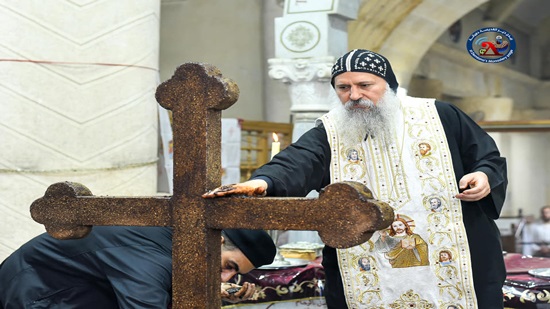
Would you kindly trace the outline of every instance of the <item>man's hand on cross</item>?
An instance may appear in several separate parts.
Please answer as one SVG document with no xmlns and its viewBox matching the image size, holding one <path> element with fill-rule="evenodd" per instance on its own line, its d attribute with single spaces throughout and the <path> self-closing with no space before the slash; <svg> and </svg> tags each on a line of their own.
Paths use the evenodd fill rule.
<svg viewBox="0 0 550 309">
<path fill-rule="evenodd" d="M 267 191 L 267 182 L 263 180 L 259 179 L 254 179 L 256 180 L 251 180 L 241 183 L 226 185 L 221 186 L 202 195 L 203 198 L 211 198 L 227 196 L 232 195 L 260 196 L 265 196 Z"/>
<path fill-rule="evenodd" d="M 236 284 L 230 283 L 221 283 L 221 296 L 222 300 L 232 303 L 235 303 L 250 299 L 254 296 L 255 290 L 255 284 L 247 282 L 244 282 L 242 287 Z"/>
</svg>

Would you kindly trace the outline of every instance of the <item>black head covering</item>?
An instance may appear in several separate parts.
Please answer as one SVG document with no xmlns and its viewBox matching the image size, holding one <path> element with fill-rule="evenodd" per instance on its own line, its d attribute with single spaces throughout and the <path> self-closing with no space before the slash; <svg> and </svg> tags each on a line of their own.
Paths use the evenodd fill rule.
<svg viewBox="0 0 550 309">
<path fill-rule="evenodd" d="M 377 53 L 368 50 L 360 49 L 355 49 L 340 57 L 333 66 L 331 72 L 331 83 L 334 88 L 334 80 L 336 76 L 345 72 L 362 72 L 374 74 L 386 80 L 390 87 L 395 92 L 397 92 L 398 84 L 390 63 L 385 57 Z"/>
<path fill-rule="evenodd" d="M 267 232 L 260 230 L 238 229 L 224 229 L 226 236 L 237 246 L 256 268 L 272 263 L 276 254 L 276 248 L 274 242 Z"/>
</svg>

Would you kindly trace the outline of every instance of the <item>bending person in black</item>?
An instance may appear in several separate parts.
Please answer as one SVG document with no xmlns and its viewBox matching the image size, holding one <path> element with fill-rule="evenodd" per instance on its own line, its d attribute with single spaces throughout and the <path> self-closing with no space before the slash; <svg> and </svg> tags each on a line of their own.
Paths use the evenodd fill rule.
<svg viewBox="0 0 550 309">
<path fill-rule="evenodd" d="M 25 244 L 9 256 L 0 266 L 0 308 L 9 309 L 36 308 L 76 308 L 168 308 L 171 301 L 172 275 L 172 229 L 168 227 L 145 227 L 95 226 L 89 235 L 82 239 L 72 240 L 58 240 L 45 233 L 36 237 Z M 265 231 L 257 230 L 222 230 L 221 278 L 224 283 L 237 273 L 245 273 L 255 268 L 272 263 L 276 250 L 271 238 Z M 254 284 L 244 283 L 241 289 L 233 295 L 229 295 L 225 290 L 221 289 L 222 299 L 232 302 L 250 298 L 255 290 Z"/>
</svg>

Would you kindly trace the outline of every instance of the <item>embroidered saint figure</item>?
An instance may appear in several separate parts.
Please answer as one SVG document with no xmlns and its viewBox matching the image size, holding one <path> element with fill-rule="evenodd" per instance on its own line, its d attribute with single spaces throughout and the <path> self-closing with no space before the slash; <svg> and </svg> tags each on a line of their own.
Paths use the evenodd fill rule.
<svg viewBox="0 0 550 309">
<path fill-rule="evenodd" d="M 420 235 L 413 233 L 409 224 L 404 218 L 398 216 L 394 221 L 390 227 L 389 232 L 386 230 L 379 231 L 380 236 L 375 243 L 375 247 L 378 251 L 383 252 L 385 257 L 393 268 L 400 268 L 420 266 L 425 266 L 429 265 L 428 252 L 428 245 L 422 238 Z"/>
<path fill-rule="evenodd" d="M 371 267 L 369 259 L 366 257 L 362 257 L 358 260 L 358 264 L 361 271 L 370 271 L 371 269 Z"/>
<path fill-rule="evenodd" d="M 448 250 L 441 250 L 439 254 L 439 262 L 441 266 L 446 266 L 451 265 L 452 261 L 452 253 Z"/>
<path fill-rule="evenodd" d="M 442 204 L 441 199 L 437 197 L 433 197 L 429 199 L 430 206 L 430 210 L 433 212 L 438 212 L 442 210 L 441 208 Z"/>
<path fill-rule="evenodd" d="M 419 150 L 421 156 L 424 157 L 431 155 L 431 146 L 430 144 L 426 142 L 421 142 L 423 143 L 418 144 Z"/>
<path fill-rule="evenodd" d="M 358 163 L 360 161 L 358 151 L 355 149 L 350 149 L 347 156 L 348 161 L 352 163 Z"/>
</svg>

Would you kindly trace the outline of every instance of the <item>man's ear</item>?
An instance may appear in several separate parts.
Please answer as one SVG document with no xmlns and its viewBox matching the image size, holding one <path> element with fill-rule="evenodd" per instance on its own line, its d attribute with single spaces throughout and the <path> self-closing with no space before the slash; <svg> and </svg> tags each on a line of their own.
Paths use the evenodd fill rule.
<svg viewBox="0 0 550 309">
<path fill-rule="evenodd" d="M 225 243 L 225 239 L 223 235 L 221 237 L 221 244 L 223 245 Z"/>
</svg>

